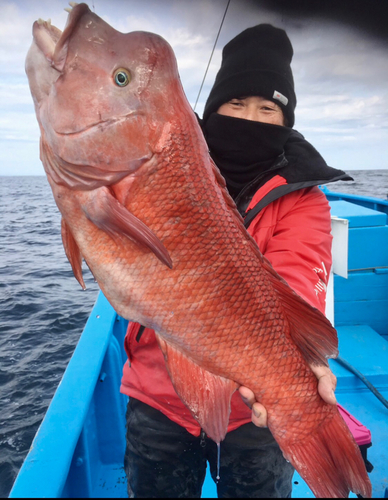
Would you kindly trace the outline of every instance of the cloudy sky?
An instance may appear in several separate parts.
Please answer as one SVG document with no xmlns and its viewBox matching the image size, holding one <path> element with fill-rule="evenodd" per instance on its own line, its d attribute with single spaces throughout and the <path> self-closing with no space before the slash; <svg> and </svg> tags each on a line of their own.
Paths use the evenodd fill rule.
<svg viewBox="0 0 388 500">
<path fill-rule="evenodd" d="M 231 0 L 218 42 L 196 110 L 200 115 L 220 64 L 222 46 L 242 30 L 259 23 L 268 22 L 287 31 L 294 48 L 293 68 L 296 92 L 298 100 L 295 126 L 321 153 L 331 166 L 347 170 L 362 169 L 388 169 L 388 2 L 384 0 Z M 63 30 L 67 17 L 65 0 L 0 0 L 0 175 L 43 175 L 44 171 L 39 159 L 39 133 L 24 67 L 25 56 L 31 43 L 31 26 L 37 18 L 50 19 L 55 26 Z M 190 102 L 194 105 L 218 30 L 227 4 L 227 0 L 89 0 L 89 7 L 116 29 L 123 32 L 138 30 L 152 31 L 161 35 L 171 44 L 176 54 L 183 86 Z"/>
</svg>

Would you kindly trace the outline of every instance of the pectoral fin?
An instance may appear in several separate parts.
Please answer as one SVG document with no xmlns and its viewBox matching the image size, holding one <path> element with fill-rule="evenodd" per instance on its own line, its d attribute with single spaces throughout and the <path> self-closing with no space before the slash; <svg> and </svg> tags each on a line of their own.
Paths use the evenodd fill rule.
<svg viewBox="0 0 388 500">
<path fill-rule="evenodd" d="M 68 226 L 62 217 L 61 222 L 61 232 L 62 240 L 66 255 L 70 263 L 75 277 L 80 284 L 85 291 L 86 287 L 83 279 L 82 270 L 82 256 L 78 246 Z"/>
<path fill-rule="evenodd" d="M 213 374 L 203 369 L 173 347 L 165 342 L 159 335 L 156 335 L 160 346 L 164 355 L 168 371 L 175 389 L 177 393 L 199 423 L 201 427 L 211 439 L 218 443 L 223 440 L 226 434 L 229 420 L 231 399 L 232 395 L 239 386 L 236 382 Z"/>
<path fill-rule="evenodd" d="M 87 203 L 82 206 L 83 210 L 87 218 L 116 241 L 119 242 L 122 236 L 128 238 L 136 243 L 148 247 L 156 256 L 159 260 L 170 268 L 172 268 L 172 260 L 167 250 L 163 244 L 153 232 L 140 220 L 126 209 L 110 192 L 107 188 L 103 187 L 93 191 Z"/>
</svg>

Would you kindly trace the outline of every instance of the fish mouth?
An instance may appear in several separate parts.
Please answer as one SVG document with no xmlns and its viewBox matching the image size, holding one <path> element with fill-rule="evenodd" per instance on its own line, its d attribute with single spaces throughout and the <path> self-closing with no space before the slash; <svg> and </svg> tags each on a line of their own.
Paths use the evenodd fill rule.
<svg viewBox="0 0 388 500">
<path fill-rule="evenodd" d="M 91 130 L 98 128 L 104 129 L 112 125 L 119 124 L 117 123 L 123 122 L 128 119 L 135 116 L 143 115 L 143 113 L 136 111 L 132 111 L 124 115 L 116 118 L 112 118 L 104 120 L 99 120 L 74 131 L 61 131 L 55 130 L 55 133 L 59 136 L 74 136 L 89 132 Z"/>
<path fill-rule="evenodd" d="M 50 67 L 62 73 L 65 65 L 70 39 L 81 18 L 86 14 L 91 12 L 89 8 L 85 3 L 77 4 L 74 2 L 70 2 L 71 8 L 66 10 L 69 14 L 65 27 L 63 31 L 51 24 L 51 20 L 38 19 L 33 25 L 33 37 L 36 44 L 47 60 L 50 64 Z"/>
</svg>

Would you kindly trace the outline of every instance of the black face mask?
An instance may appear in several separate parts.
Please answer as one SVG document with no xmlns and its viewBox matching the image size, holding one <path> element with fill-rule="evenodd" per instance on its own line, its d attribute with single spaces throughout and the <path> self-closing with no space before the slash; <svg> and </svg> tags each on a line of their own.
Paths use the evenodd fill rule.
<svg viewBox="0 0 388 500">
<path fill-rule="evenodd" d="M 237 118 L 212 113 L 204 126 L 204 134 L 208 144 L 211 156 L 220 170 L 226 181 L 229 192 L 235 198 L 241 190 L 261 173 L 270 169 L 284 152 L 284 146 L 290 134 L 292 129 L 286 127 Z"/>
</svg>

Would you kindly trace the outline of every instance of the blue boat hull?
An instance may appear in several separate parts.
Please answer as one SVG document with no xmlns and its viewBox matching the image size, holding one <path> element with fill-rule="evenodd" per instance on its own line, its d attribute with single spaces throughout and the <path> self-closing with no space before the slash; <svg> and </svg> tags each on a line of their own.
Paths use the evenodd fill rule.
<svg viewBox="0 0 388 500">
<path fill-rule="evenodd" d="M 10 497 L 127 497 L 123 460 L 125 448 L 125 417 L 127 397 L 119 393 L 122 368 L 126 358 L 123 346 L 127 321 L 119 317 L 100 292 L 75 351 L 11 491 Z M 388 396 L 388 202 L 372 199 L 334 193 L 324 190 L 332 206 L 332 213 L 349 221 L 349 239 L 348 280 L 336 275 L 334 282 L 334 318 L 339 337 L 340 355 L 365 375 L 387 399 Z M 373 445 L 368 451 L 368 458 L 375 468 L 370 474 L 374 497 L 384 497 L 388 483 L 388 411 L 357 377 L 331 359 L 331 368 L 338 378 L 337 401 L 371 431 Z M 294 474 L 294 497 L 313 497 L 312 492 L 298 474 Z M 208 473 L 203 490 L 203 497 L 216 497 L 215 486 Z"/>
</svg>

